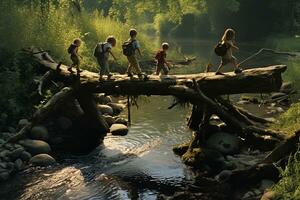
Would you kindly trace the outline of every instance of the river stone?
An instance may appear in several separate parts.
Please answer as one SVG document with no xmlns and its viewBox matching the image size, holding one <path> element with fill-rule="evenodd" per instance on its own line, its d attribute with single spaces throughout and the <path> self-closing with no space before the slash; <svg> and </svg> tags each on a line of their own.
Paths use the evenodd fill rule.
<svg viewBox="0 0 300 200">
<path fill-rule="evenodd" d="M 96 99 L 98 103 L 103 104 L 107 104 L 112 102 L 112 100 L 110 96 L 105 96 L 104 94 L 100 94 L 96 96 Z"/>
<path fill-rule="evenodd" d="M 124 110 L 125 106 L 123 104 L 115 103 L 109 103 L 106 105 L 109 105 L 113 110 L 113 115 L 118 115 Z"/>
<path fill-rule="evenodd" d="M 10 153 L 10 157 L 12 161 L 13 161 L 20 157 L 23 152 L 24 152 L 24 148 L 18 148 L 14 150 Z"/>
<path fill-rule="evenodd" d="M 20 143 L 27 151 L 33 155 L 35 155 L 43 153 L 50 153 L 51 151 L 51 149 L 48 143 L 44 142 L 45 141 L 37 140 L 26 139 L 24 140 L 19 141 L 19 145 Z"/>
<path fill-rule="evenodd" d="M 11 151 L 10 151 L 6 149 L 0 152 L 0 158 L 4 158 L 9 156 L 11 153 Z"/>
<path fill-rule="evenodd" d="M 98 109 L 101 113 L 101 114 L 105 115 L 103 114 L 112 115 L 113 115 L 113 110 L 110 106 L 106 105 L 98 105 L 98 107 L 97 105 Z"/>
<path fill-rule="evenodd" d="M 51 165 L 56 163 L 56 160 L 54 158 L 47 154 L 40 154 L 36 155 L 30 159 L 30 163 L 34 165 L 41 166 L 46 166 Z"/>
<path fill-rule="evenodd" d="M 9 132 L 3 132 L 1 133 L 2 139 L 7 140 L 13 136 L 13 134 Z"/>
<path fill-rule="evenodd" d="M 17 159 L 14 163 L 15 165 L 15 169 L 19 171 L 22 170 L 24 165 L 23 166 L 23 161 L 21 159 Z"/>
<path fill-rule="evenodd" d="M 209 137 L 209 138 L 207 141 L 207 147 L 213 149 L 214 149 L 224 154 L 232 154 L 238 151 L 239 147 L 239 141 L 238 137 L 235 136 L 224 132 L 218 132 L 220 133 L 216 133 Z"/>
<path fill-rule="evenodd" d="M 40 140 L 47 141 L 49 138 L 49 136 L 47 128 L 46 128 L 43 126 L 35 126 L 31 129 L 30 136 L 31 138 L 36 140 Z"/>
<path fill-rule="evenodd" d="M 18 126 L 20 128 L 22 128 L 29 124 L 29 121 L 26 119 L 21 119 L 20 121 L 19 119 Z"/>
<path fill-rule="evenodd" d="M 115 120 L 112 116 L 108 115 L 103 115 L 104 118 L 108 125 L 110 126 L 115 123 Z"/>
<path fill-rule="evenodd" d="M 128 131 L 128 127 L 122 124 L 113 124 L 110 128 L 110 133 L 113 135 L 123 136 L 127 135 Z"/>
<path fill-rule="evenodd" d="M 11 133 L 16 133 L 16 129 L 13 127 L 8 127 L 8 129 L 7 130 Z"/>
<path fill-rule="evenodd" d="M 0 144 L 6 143 L 5 142 L 5 140 L 1 139 L 0 140 Z"/>
<path fill-rule="evenodd" d="M 232 171 L 228 170 L 224 170 L 220 172 L 216 177 L 217 180 L 221 182 L 224 182 L 229 179 L 232 174 Z"/>
<path fill-rule="evenodd" d="M 10 175 L 11 174 L 7 171 L 5 172 L 0 173 L 0 181 L 5 181 L 9 179 Z"/>
<path fill-rule="evenodd" d="M 26 162 L 30 160 L 31 156 L 32 157 L 30 153 L 26 151 L 23 151 L 20 156 L 21 159 Z"/>
<path fill-rule="evenodd" d="M 66 130 L 72 127 L 73 123 L 72 122 L 69 118 L 62 116 L 58 118 L 57 122 L 59 126 L 62 130 Z"/>
<path fill-rule="evenodd" d="M 128 123 L 126 119 L 118 117 L 118 118 L 115 119 L 115 123 L 118 124 L 122 124 L 126 126 L 128 125 Z"/>
<path fill-rule="evenodd" d="M 4 146 L 5 148 L 11 151 L 13 151 L 15 148 L 13 144 L 11 143 L 6 143 Z"/>
</svg>

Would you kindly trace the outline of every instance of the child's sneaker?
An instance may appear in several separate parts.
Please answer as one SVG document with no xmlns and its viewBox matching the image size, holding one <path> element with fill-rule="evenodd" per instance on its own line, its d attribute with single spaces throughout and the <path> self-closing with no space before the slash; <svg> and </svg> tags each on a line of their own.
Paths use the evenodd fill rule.
<svg viewBox="0 0 300 200">
<path fill-rule="evenodd" d="M 127 72 L 127 76 L 131 78 L 133 77 L 133 74 L 131 72 Z"/>
<path fill-rule="evenodd" d="M 111 78 L 113 75 L 112 74 L 108 74 L 107 76 L 107 80 L 111 80 Z"/>
<path fill-rule="evenodd" d="M 75 73 L 74 72 L 70 66 L 67 70 L 71 73 Z"/>
<path fill-rule="evenodd" d="M 236 70 L 233 72 L 237 74 L 242 73 L 242 69 L 240 68 L 236 68 L 238 69 L 234 69 Z"/>
<path fill-rule="evenodd" d="M 214 73 L 216 74 L 214 75 L 224 75 L 222 72 L 218 71 Z"/>
</svg>

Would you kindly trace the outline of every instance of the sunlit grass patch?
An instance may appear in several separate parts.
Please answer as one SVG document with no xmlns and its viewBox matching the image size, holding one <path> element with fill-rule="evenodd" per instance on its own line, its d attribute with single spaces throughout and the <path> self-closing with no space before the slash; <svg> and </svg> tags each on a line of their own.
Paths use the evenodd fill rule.
<svg viewBox="0 0 300 200">
<path fill-rule="evenodd" d="M 279 122 L 271 126 L 272 129 L 277 129 L 285 132 L 289 134 L 292 134 L 297 131 L 300 130 L 300 103 L 294 103 L 296 104 L 292 104 L 291 106 L 286 112 L 279 116 L 278 120 Z"/>
</svg>

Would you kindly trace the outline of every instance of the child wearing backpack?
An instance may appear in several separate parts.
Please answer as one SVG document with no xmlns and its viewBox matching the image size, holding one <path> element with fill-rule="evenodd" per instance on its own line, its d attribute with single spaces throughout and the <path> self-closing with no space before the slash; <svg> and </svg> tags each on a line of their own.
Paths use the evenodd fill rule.
<svg viewBox="0 0 300 200">
<path fill-rule="evenodd" d="M 163 70 L 163 74 L 167 76 L 169 71 L 170 65 L 166 60 L 167 53 L 166 55 L 166 53 L 169 48 L 169 44 L 167 43 L 162 43 L 162 47 L 156 54 L 155 58 L 157 62 L 156 69 L 156 75 L 159 75 L 160 71 Z"/>
<path fill-rule="evenodd" d="M 116 40 L 114 36 L 108 36 L 106 40 L 106 42 L 102 42 L 97 44 L 94 51 L 94 55 L 96 58 L 100 68 L 100 74 L 99 81 L 103 80 L 103 75 L 107 75 L 107 80 L 111 80 L 110 79 L 112 75 L 110 72 L 109 63 L 108 64 L 109 54 L 113 57 L 115 61 L 117 60 L 113 53 L 112 53 L 111 49 L 116 46 Z"/>
<path fill-rule="evenodd" d="M 72 60 L 72 64 L 71 65 L 68 69 L 69 72 L 72 73 L 73 73 L 72 67 L 76 67 L 77 73 L 83 72 L 82 71 L 81 69 L 80 71 L 80 58 L 82 58 L 82 56 L 78 54 L 79 47 L 81 46 L 81 40 L 79 39 L 75 39 L 71 45 L 70 45 L 68 49 L 68 53 L 70 54 L 70 59 Z"/>
<path fill-rule="evenodd" d="M 235 70 L 234 72 L 237 73 L 241 73 L 242 71 L 239 67 L 238 69 L 237 59 L 233 56 L 232 51 L 238 51 L 239 49 L 235 44 L 235 31 L 232 29 L 226 29 L 220 43 L 216 46 L 215 51 L 217 55 L 221 56 L 221 62 L 215 74 L 218 75 L 224 75 L 220 71 L 222 67 L 228 64 L 232 64 L 234 66 Z"/>
<path fill-rule="evenodd" d="M 138 77 L 141 79 L 143 78 L 143 74 L 142 74 L 138 60 L 136 55 L 136 51 L 138 52 L 141 57 L 142 55 L 140 49 L 140 45 L 137 39 L 136 40 L 137 35 L 137 31 L 134 29 L 130 29 L 129 33 L 130 37 L 127 41 L 123 43 L 122 47 L 123 51 L 123 54 L 127 57 L 129 64 L 127 71 L 128 76 L 131 77 L 133 76 L 133 72 L 137 73 Z"/>
</svg>

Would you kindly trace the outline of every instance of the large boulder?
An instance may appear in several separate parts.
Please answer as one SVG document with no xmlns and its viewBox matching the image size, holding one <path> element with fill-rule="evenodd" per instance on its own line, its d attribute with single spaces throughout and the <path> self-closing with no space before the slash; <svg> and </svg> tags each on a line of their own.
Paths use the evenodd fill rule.
<svg viewBox="0 0 300 200">
<path fill-rule="evenodd" d="M 49 136 L 48 131 L 46 127 L 42 126 L 38 125 L 40 126 L 35 126 L 31 129 L 30 134 L 30 136 L 32 139 L 39 140 L 47 141 L 49 138 Z"/>
<path fill-rule="evenodd" d="M 34 165 L 39 166 L 47 166 L 52 165 L 56 163 L 56 160 L 54 158 L 47 154 L 38 154 L 31 158 L 29 162 Z"/>
<path fill-rule="evenodd" d="M 98 109 L 101 113 L 101 114 L 105 115 L 103 114 L 112 115 L 113 115 L 114 112 L 113 111 L 112 107 L 111 107 L 107 105 L 98 105 L 98 107 L 97 105 Z"/>
<path fill-rule="evenodd" d="M 69 118 L 61 116 L 61 117 L 58 118 L 57 121 L 58 126 L 63 130 L 67 130 L 67 129 L 71 128 L 73 123 L 72 122 Z"/>
<path fill-rule="evenodd" d="M 236 153 L 239 149 L 240 142 L 239 138 L 231 134 L 230 134 L 223 132 L 219 132 L 210 136 L 206 143 L 208 148 L 214 149 L 226 155 L 227 154 L 231 154 Z"/>
<path fill-rule="evenodd" d="M 113 115 L 118 115 L 124 110 L 125 106 L 123 104 L 115 103 L 109 103 L 106 105 L 109 105 L 113 110 Z"/>
<path fill-rule="evenodd" d="M 110 133 L 113 135 L 123 136 L 127 135 L 128 131 L 128 127 L 122 124 L 113 124 L 110 128 Z"/>
<path fill-rule="evenodd" d="M 51 151 L 51 149 L 48 143 L 44 142 L 45 141 L 37 140 L 26 139 L 24 140 L 20 140 L 19 143 L 20 144 L 30 153 L 33 155 L 35 155 L 45 153 L 50 153 Z"/>
</svg>

